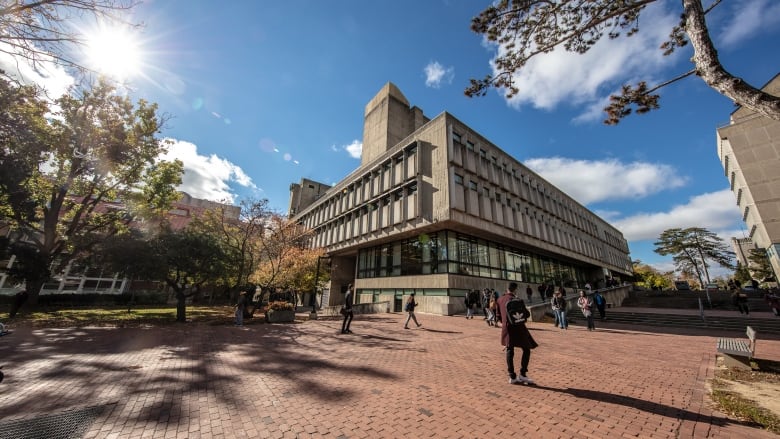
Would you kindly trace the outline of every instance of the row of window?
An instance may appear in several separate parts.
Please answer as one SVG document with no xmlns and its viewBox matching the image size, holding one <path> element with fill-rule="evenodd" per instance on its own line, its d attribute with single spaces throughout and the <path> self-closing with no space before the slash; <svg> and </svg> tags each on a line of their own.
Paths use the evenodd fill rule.
<svg viewBox="0 0 780 439">
<path fill-rule="evenodd" d="M 536 179 L 532 173 L 523 171 L 522 166 L 518 163 L 514 167 L 506 162 L 515 162 L 510 157 L 499 151 L 487 151 L 487 146 L 479 145 L 479 151 L 478 166 L 472 162 L 472 158 L 477 156 L 475 143 L 470 140 L 464 140 L 466 136 L 452 130 L 453 148 L 453 161 L 465 171 L 470 171 L 476 175 L 465 179 L 463 174 L 456 174 L 455 178 L 456 184 L 464 184 L 470 189 L 475 191 L 482 190 L 487 197 L 492 192 L 497 200 L 504 198 L 509 202 L 510 195 L 515 194 L 526 201 L 592 235 L 598 236 L 600 229 L 597 225 L 582 208 L 562 194 L 558 193 L 545 185 L 543 181 Z M 503 198 L 499 188 L 503 189 L 506 193 Z M 501 155 L 500 165 L 497 155 Z M 481 179 L 487 180 L 484 182 L 477 182 Z"/>
<path fill-rule="evenodd" d="M 316 207 L 302 219 L 303 224 L 308 227 L 314 229 L 338 218 L 343 215 L 360 213 L 355 211 L 361 209 L 374 209 L 398 199 L 416 190 L 416 185 L 402 188 L 405 183 L 416 178 L 419 165 L 417 144 L 413 143 L 389 159 L 369 170 Z"/>
<path fill-rule="evenodd" d="M 581 285 L 585 283 L 585 273 L 581 268 L 550 258 L 512 248 L 493 242 L 472 237 L 452 231 L 444 231 L 430 234 L 422 234 L 415 238 L 385 244 L 360 250 L 357 263 L 357 278 L 387 277 L 447 273 L 536 283 L 549 282 L 568 285 Z"/>
<path fill-rule="evenodd" d="M 328 247 L 373 232 L 403 223 L 419 216 L 419 205 L 416 182 L 412 181 L 390 194 L 375 201 L 368 203 L 316 228 L 311 243 L 316 247 Z"/>
</svg>

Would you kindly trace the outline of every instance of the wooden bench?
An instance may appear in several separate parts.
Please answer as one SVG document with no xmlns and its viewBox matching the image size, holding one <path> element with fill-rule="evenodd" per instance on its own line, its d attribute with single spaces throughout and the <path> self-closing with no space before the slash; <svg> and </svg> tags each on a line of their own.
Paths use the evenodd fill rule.
<svg viewBox="0 0 780 439">
<path fill-rule="evenodd" d="M 723 355 L 725 365 L 729 367 L 734 367 L 749 370 L 753 369 L 749 361 L 753 358 L 755 352 L 756 332 L 752 327 L 747 326 L 746 333 L 748 339 L 719 338 L 717 342 L 717 352 Z"/>
</svg>

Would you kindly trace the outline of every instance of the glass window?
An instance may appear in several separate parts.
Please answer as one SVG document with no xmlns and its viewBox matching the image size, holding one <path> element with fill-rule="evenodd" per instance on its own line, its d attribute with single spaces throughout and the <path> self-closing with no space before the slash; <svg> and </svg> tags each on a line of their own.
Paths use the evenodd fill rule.
<svg viewBox="0 0 780 439">
<path fill-rule="evenodd" d="M 458 184 L 462 185 L 463 183 L 463 176 L 458 174 L 454 174 L 454 179 L 456 184 Z"/>
<path fill-rule="evenodd" d="M 544 282 L 553 282 L 558 285 L 572 285 L 585 279 L 585 272 L 577 267 L 554 260 L 507 248 L 497 243 L 478 239 L 465 235 L 444 231 L 428 235 L 423 233 L 416 237 L 409 239 L 360 250 L 357 260 L 357 274 L 359 278 L 399 276 L 431 274 L 448 272 L 481 277 L 539 283 Z"/>
<path fill-rule="evenodd" d="M 453 141 L 456 143 L 460 143 L 462 142 L 461 135 L 455 132 L 453 132 Z"/>
<path fill-rule="evenodd" d="M 477 183 L 473 181 L 469 181 L 469 188 L 472 190 L 477 191 L 478 187 L 477 188 Z"/>
<path fill-rule="evenodd" d="M 467 150 L 472 151 L 476 150 L 475 149 L 475 144 L 473 142 L 469 141 L 467 141 Z"/>
</svg>

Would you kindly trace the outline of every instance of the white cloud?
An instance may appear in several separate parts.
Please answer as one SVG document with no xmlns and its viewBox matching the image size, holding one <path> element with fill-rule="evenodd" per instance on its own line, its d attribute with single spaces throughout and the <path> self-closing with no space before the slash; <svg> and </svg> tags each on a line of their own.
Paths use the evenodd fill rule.
<svg viewBox="0 0 780 439">
<path fill-rule="evenodd" d="M 447 84 L 451 84 L 454 78 L 454 67 L 448 67 L 446 68 L 436 61 L 432 61 L 427 65 L 425 66 L 424 70 L 426 77 L 425 86 L 439 89 L 443 81 Z"/>
<path fill-rule="evenodd" d="M 647 240 L 655 240 L 666 229 L 675 228 L 702 227 L 719 234 L 723 239 L 730 239 L 733 234 L 733 228 L 741 219 L 734 195 L 730 190 L 726 189 L 720 191 L 692 196 L 686 204 L 675 206 L 667 212 L 641 213 L 617 220 L 612 221 L 612 225 L 619 229 L 628 241 Z M 722 236 L 721 231 L 725 232 Z"/>
<path fill-rule="evenodd" d="M 360 159 L 362 154 L 362 149 L 363 145 L 361 141 L 357 140 L 353 140 L 350 144 L 340 147 L 348 152 L 350 156 L 356 159 Z"/>
<path fill-rule="evenodd" d="M 731 11 L 726 15 L 731 18 L 725 25 L 719 39 L 724 46 L 735 46 L 756 35 L 766 30 L 777 30 L 778 25 L 780 25 L 780 3 L 775 0 L 739 0 L 729 4 Z"/>
<path fill-rule="evenodd" d="M 168 148 L 168 152 L 160 158 L 167 160 L 179 159 L 183 162 L 185 171 L 182 180 L 182 184 L 178 189 L 188 193 L 193 197 L 215 201 L 226 201 L 230 203 L 234 202 L 236 195 L 229 186 L 231 182 L 248 188 L 259 190 L 248 175 L 238 166 L 227 160 L 213 154 L 209 156 L 199 155 L 195 144 L 185 141 L 173 139 L 167 139 L 173 142 Z"/>
<path fill-rule="evenodd" d="M 641 198 L 661 191 L 683 186 L 686 181 L 672 166 L 645 162 L 624 163 L 616 159 L 609 159 L 600 161 L 590 160 L 578 160 L 556 157 L 550 158 L 535 158 L 523 161 L 523 163 L 582 204 L 623 199 Z"/>
<path fill-rule="evenodd" d="M 0 70 L 5 71 L 9 75 L 18 79 L 23 83 L 29 85 L 36 84 L 44 88 L 50 98 L 55 99 L 67 93 L 69 87 L 74 84 L 75 79 L 61 67 L 52 62 L 45 61 L 46 55 L 39 55 L 43 61 L 39 65 L 37 69 L 32 66 L 28 60 L 22 57 L 15 57 L 5 52 L 6 51 L 13 50 L 7 44 L 0 42 Z"/>
<path fill-rule="evenodd" d="M 642 13 L 642 22 L 638 33 L 630 37 L 624 35 L 611 41 L 606 35 L 586 53 L 582 55 L 566 51 L 561 47 L 550 53 L 534 56 L 513 78 L 514 84 L 520 91 L 507 102 L 516 109 L 528 103 L 537 108 L 550 110 L 562 103 L 588 107 L 587 114 L 578 118 L 579 122 L 594 118 L 594 104 L 600 105 L 605 97 L 616 90 L 624 83 L 636 82 L 636 78 L 648 80 L 652 86 L 652 77 L 676 59 L 679 52 L 665 58 L 658 46 L 668 38 L 669 31 L 680 20 L 675 12 L 664 10 L 665 3 L 648 5 Z M 504 48 L 494 46 L 500 56 Z M 495 64 L 491 61 L 494 76 L 499 73 L 495 69 Z"/>
</svg>

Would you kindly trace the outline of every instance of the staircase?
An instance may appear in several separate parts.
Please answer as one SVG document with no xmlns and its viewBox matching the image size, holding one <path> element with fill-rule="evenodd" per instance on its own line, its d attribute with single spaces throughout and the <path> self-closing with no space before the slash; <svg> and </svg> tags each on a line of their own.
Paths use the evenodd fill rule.
<svg viewBox="0 0 780 439">
<path fill-rule="evenodd" d="M 751 326 L 760 333 L 780 334 L 780 318 L 755 318 L 741 315 L 736 311 L 734 317 L 714 316 L 705 316 L 703 321 L 699 315 L 668 314 L 627 311 L 631 308 L 622 308 L 620 312 L 611 312 L 607 309 L 607 323 L 689 328 L 714 329 L 743 332 L 747 326 Z M 578 324 L 585 325 L 585 319 L 580 310 L 568 310 L 567 314 Z M 598 327 L 600 320 L 597 311 L 594 315 Z"/>
</svg>

